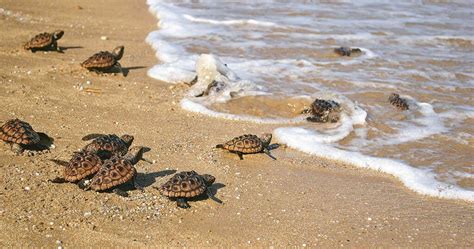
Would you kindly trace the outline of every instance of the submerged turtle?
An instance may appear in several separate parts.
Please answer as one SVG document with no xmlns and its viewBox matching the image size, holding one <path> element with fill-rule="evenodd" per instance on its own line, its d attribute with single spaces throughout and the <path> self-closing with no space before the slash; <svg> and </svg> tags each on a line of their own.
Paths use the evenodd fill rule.
<svg viewBox="0 0 474 249">
<path fill-rule="evenodd" d="M 388 99 L 390 104 L 394 106 L 401 111 L 404 111 L 409 109 L 409 106 L 406 100 L 406 99 L 400 97 L 400 95 L 395 93 L 391 93 Z"/>
<path fill-rule="evenodd" d="M 60 30 L 57 30 L 52 33 L 48 33 L 46 32 L 39 34 L 34 37 L 28 42 L 24 44 L 24 49 L 27 50 L 32 50 L 30 51 L 35 52 L 38 50 L 54 50 L 62 53 L 62 50 L 58 47 L 57 42 L 64 34 L 64 31 Z"/>
<path fill-rule="evenodd" d="M 124 46 L 117 46 L 112 52 L 104 51 L 99 52 L 93 55 L 79 65 L 91 71 L 96 71 L 94 72 L 100 73 L 104 72 L 115 67 L 119 67 L 118 68 L 123 75 L 124 73 L 120 64 L 118 61 L 122 58 L 124 51 Z"/>
<path fill-rule="evenodd" d="M 216 92 L 216 93 L 221 91 L 227 87 L 225 86 L 227 86 L 225 82 L 213 80 L 203 92 L 197 95 L 194 96 L 196 97 L 200 97 L 207 96 L 212 92 Z"/>
<path fill-rule="evenodd" d="M 362 53 L 361 49 L 357 48 L 343 47 L 338 47 L 340 48 L 335 48 L 334 51 L 337 54 L 341 56 L 351 56 L 353 54 L 358 54 Z"/>
<path fill-rule="evenodd" d="M 247 154 L 264 153 L 275 160 L 277 159 L 270 154 L 270 143 L 272 138 L 272 134 L 265 133 L 261 138 L 255 135 L 248 134 L 233 138 L 233 139 L 223 144 L 216 145 L 216 148 L 219 148 L 227 150 L 238 155 L 241 160 L 243 160 L 243 154 Z"/>
<path fill-rule="evenodd" d="M 97 153 L 102 159 L 106 159 L 111 157 L 114 155 L 122 156 L 126 154 L 134 139 L 134 137 L 126 134 L 120 137 L 114 134 L 110 134 L 106 135 L 102 134 L 89 134 L 82 138 L 83 141 L 87 141 L 93 139 L 94 140 L 82 149 L 89 152 Z"/>
<path fill-rule="evenodd" d="M 64 166 L 64 171 L 63 178 L 58 177 L 50 181 L 55 183 L 76 182 L 84 180 L 90 176 L 94 175 L 101 167 L 103 162 L 100 157 L 96 154 L 92 152 L 86 151 L 82 151 L 78 152 L 75 152 L 69 162 L 54 159 L 50 160 L 60 165 Z"/>
<path fill-rule="evenodd" d="M 212 193 L 210 188 L 215 181 L 215 177 L 211 175 L 206 174 L 200 175 L 194 171 L 182 171 L 184 172 L 177 173 L 159 188 L 157 188 L 162 195 L 168 197 L 173 200 L 177 200 L 177 206 L 181 208 L 189 208 L 190 206 L 187 201 L 187 199 L 200 196 L 205 193 L 212 199 L 220 203 L 222 202 L 214 197 Z"/>
<path fill-rule="evenodd" d="M 128 182 L 132 180 L 135 188 L 140 190 L 144 189 L 136 181 L 137 170 L 133 167 L 138 161 L 143 159 L 143 154 L 151 149 L 145 147 L 139 146 L 133 146 L 126 155 L 122 157 L 114 156 L 108 160 L 104 161 L 101 167 L 98 172 L 94 175 L 90 182 L 85 188 L 85 190 L 91 189 L 95 191 L 101 191 L 108 190 L 113 188 L 113 192 L 121 196 L 127 197 L 129 195 L 118 188 L 114 188 L 114 187 L 121 185 Z"/>
<path fill-rule="evenodd" d="M 3 124 L 0 128 L 0 139 L 7 143 L 11 145 L 11 149 L 18 155 L 22 153 L 27 149 L 29 156 L 35 153 L 32 151 L 44 150 L 48 149 L 47 146 L 40 144 L 41 139 L 38 133 L 34 130 L 30 124 L 24 121 L 17 119 L 12 119 Z"/>
<path fill-rule="evenodd" d="M 317 99 L 312 103 L 310 108 L 303 111 L 302 113 L 309 113 L 313 116 L 307 118 L 308 121 L 313 122 L 329 122 L 334 123 L 339 121 L 341 109 L 340 104 L 332 100 Z"/>
</svg>

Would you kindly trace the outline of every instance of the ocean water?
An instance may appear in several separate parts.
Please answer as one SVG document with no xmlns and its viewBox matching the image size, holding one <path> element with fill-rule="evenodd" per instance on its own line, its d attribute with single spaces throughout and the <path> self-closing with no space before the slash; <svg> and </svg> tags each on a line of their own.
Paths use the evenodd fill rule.
<svg viewBox="0 0 474 249">
<path fill-rule="evenodd" d="M 205 86 L 198 84 L 191 87 L 181 102 L 182 109 L 219 118 L 282 125 L 274 131 L 275 139 L 297 150 L 323 157 L 350 163 L 360 167 L 383 171 L 396 177 L 411 190 L 425 195 L 474 201 L 474 1 L 327 1 L 321 2 L 301 1 L 183 1 L 148 0 L 149 9 L 159 20 L 157 29 L 149 34 L 146 40 L 156 51 L 157 64 L 147 72 L 150 77 L 173 84 L 190 82 L 197 74 L 196 65 L 202 54 L 210 54 L 233 79 L 228 90 L 202 97 L 195 97 Z M 332 99 L 342 104 L 343 111 L 340 122 L 332 124 L 307 123 L 300 112 L 316 98 Z M 388 95 L 395 92 L 408 100 L 410 111 L 398 111 L 388 103 Z M 340 57 L 332 51 L 340 45 L 361 48 L 362 54 L 350 57 Z"/>
</svg>

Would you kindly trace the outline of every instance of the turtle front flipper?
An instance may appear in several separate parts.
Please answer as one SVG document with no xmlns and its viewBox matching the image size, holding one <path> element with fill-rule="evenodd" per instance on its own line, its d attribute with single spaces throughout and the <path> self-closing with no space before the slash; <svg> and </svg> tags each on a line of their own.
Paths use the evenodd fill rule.
<svg viewBox="0 0 474 249">
<path fill-rule="evenodd" d="M 49 182 L 61 184 L 61 183 L 65 183 L 67 182 L 64 178 L 58 177 L 56 177 L 56 178 L 48 180 Z"/>
<path fill-rule="evenodd" d="M 274 160 L 278 160 L 272 155 L 271 154 L 270 152 L 266 147 L 263 151 L 264 153 L 268 155 L 268 156 Z"/>
<path fill-rule="evenodd" d="M 21 155 L 24 151 L 24 149 L 22 145 L 16 143 L 12 143 L 14 144 L 11 144 L 11 150 L 17 155 Z"/>
<path fill-rule="evenodd" d="M 208 187 L 207 190 L 207 196 L 212 200 L 218 203 L 223 204 L 222 200 L 221 200 L 216 197 L 215 196 L 212 191 L 211 188 Z"/>
<path fill-rule="evenodd" d="M 69 165 L 69 162 L 62 160 L 55 159 L 51 159 L 49 160 L 59 165 L 64 166 L 65 166 L 65 167 Z"/>
<path fill-rule="evenodd" d="M 126 77 L 126 75 L 123 69 L 122 68 L 121 64 L 118 62 L 116 62 L 114 66 L 115 67 L 117 67 L 122 75 L 125 77 Z"/>
<path fill-rule="evenodd" d="M 184 209 L 190 208 L 192 206 L 190 206 L 185 198 L 177 198 L 177 206 Z"/>
<path fill-rule="evenodd" d="M 115 188 L 111 191 L 114 193 L 118 195 L 123 197 L 127 197 L 129 196 L 128 193 L 118 188 Z"/>
<path fill-rule="evenodd" d="M 82 140 L 85 141 L 91 140 L 96 138 L 104 136 L 103 134 L 93 133 L 91 134 L 89 134 L 83 137 Z"/>
<path fill-rule="evenodd" d="M 237 152 L 235 153 L 239 156 L 240 160 L 241 160 L 245 159 L 243 157 L 243 153 L 241 152 Z"/>
</svg>

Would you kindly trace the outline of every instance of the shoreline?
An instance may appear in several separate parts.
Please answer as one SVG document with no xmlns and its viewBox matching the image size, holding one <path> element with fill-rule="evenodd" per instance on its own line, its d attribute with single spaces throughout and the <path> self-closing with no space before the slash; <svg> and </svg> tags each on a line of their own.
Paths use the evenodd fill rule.
<svg viewBox="0 0 474 249">
<path fill-rule="evenodd" d="M 261 133 L 275 130 L 276 125 L 216 119 L 181 110 L 179 102 L 187 88 L 161 83 L 147 76 L 147 70 L 157 62 L 152 49 L 144 40 L 148 33 L 156 29 L 157 20 L 148 11 L 146 3 L 139 1 L 84 1 L 79 4 L 54 0 L 49 5 L 35 6 L 29 2 L 5 1 L 3 8 L 28 17 L 35 22 L 21 22 L 12 17 L 0 19 L 3 39 L 0 43 L 0 95 L 4 104 L 0 116 L 0 121 L 18 117 L 30 123 L 34 128 L 55 138 L 55 148 L 50 153 L 29 158 L 11 155 L 8 146 L 0 146 L 0 176 L 2 183 L 0 194 L 0 246 L 57 246 L 57 240 L 65 247 L 94 246 L 100 247 L 123 246 L 266 246 L 311 246 L 332 247 L 342 245 L 356 247 L 376 246 L 440 247 L 470 247 L 474 242 L 469 236 L 474 226 L 474 207 L 468 202 L 421 196 L 409 190 L 393 177 L 284 148 L 272 152 L 279 160 L 273 161 L 263 154 L 249 155 L 242 162 L 234 155 L 211 148 L 241 133 Z M 128 199 L 109 193 L 84 192 L 72 184 L 53 184 L 47 181 L 61 174 L 61 168 L 48 160 L 54 158 L 66 160 L 71 153 L 85 144 L 79 139 L 86 134 L 95 132 L 123 134 L 127 133 L 135 135 L 135 144 L 148 146 L 153 150 L 145 155 L 155 164 L 139 163 L 136 167 L 139 173 L 138 180 L 146 188 L 144 193 L 132 190 Z M 191 170 L 215 175 L 219 184 L 216 196 L 223 201 L 223 205 L 207 200 L 191 202 L 191 210 L 178 210 L 175 203 L 163 197 L 153 187 L 165 183 L 172 171 Z M 128 75 L 102 76 L 84 72 L 78 63 L 97 51 L 108 50 L 123 44 L 126 50 L 120 64 L 129 70 Z M 65 28 L 65 34 L 58 45 L 72 47 L 63 53 L 28 53 L 19 49 L 20 44 L 37 32 Z M 76 88 L 80 85 L 100 90 L 100 94 L 87 93 Z M 101 41 L 100 36 L 107 36 L 109 40 Z"/>
</svg>

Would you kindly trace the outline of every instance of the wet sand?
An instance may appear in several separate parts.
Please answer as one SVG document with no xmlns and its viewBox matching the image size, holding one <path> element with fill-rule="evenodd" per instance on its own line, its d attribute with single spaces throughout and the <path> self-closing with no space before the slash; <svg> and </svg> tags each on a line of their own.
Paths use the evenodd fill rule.
<svg viewBox="0 0 474 249">
<path fill-rule="evenodd" d="M 333 247 L 337 246 L 469 247 L 473 246 L 474 210 L 472 203 L 426 197 L 411 192 L 393 177 L 314 157 L 283 147 L 272 152 L 279 160 L 274 161 L 264 154 L 246 156 L 242 162 L 237 156 L 212 148 L 217 144 L 240 134 L 270 132 L 277 126 L 214 119 L 181 110 L 178 103 L 185 92 L 186 86 L 171 86 L 146 77 L 147 69 L 156 63 L 154 52 L 144 41 L 147 34 L 156 28 L 156 21 L 143 1 L 51 1 L 39 4 L 33 1 L 9 1 L 2 1 L 0 16 L 1 32 L 0 47 L 0 122 L 16 117 L 27 121 L 38 131 L 45 132 L 55 139 L 55 148 L 49 153 L 33 157 L 15 156 L 6 145 L 0 145 L 0 246 L 65 247 L 93 246 L 98 247 L 211 246 L 286 246 Z M 67 160 L 72 153 L 86 144 L 79 138 L 89 133 L 134 134 L 136 144 L 153 148 L 146 155 L 153 163 L 140 162 L 137 166 L 139 183 L 145 187 L 145 192 L 129 190 L 130 197 L 124 198 L 111 193 L 99 193 L 81 190 L 75 184 L 54 184 L 47 181 L 62 174 L 62 168 L 49 160 L 54 158 Z M 208 199 L 190 202 L 192 208 L 183 211 L 153 188 L 166 181 L 172 172 L 191 169 L 216 176 L 217 182 L 213 188 L 223 205 Z M 83 71 L 78 64 L 96 51 L 112 49 L 118 45 L 125 45 L 125 54 L 120 63 L 128 72 L 127 78 L 117 75 L 101 76 Z M 36 33 L 64 28 L 65 34 L 58 44 L 66 49 L 64 54 L 38 52 L 34 54 L 21 49 L 21 45 Z"/>
</svg>

